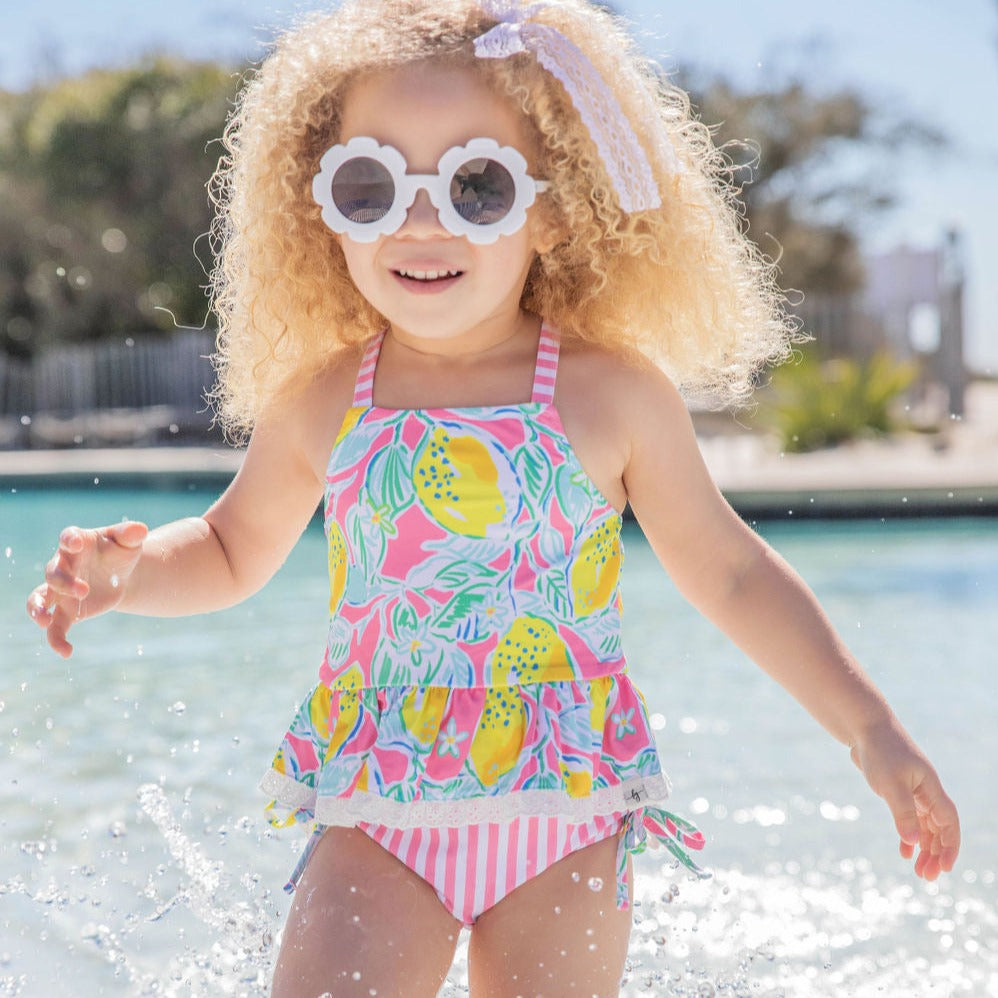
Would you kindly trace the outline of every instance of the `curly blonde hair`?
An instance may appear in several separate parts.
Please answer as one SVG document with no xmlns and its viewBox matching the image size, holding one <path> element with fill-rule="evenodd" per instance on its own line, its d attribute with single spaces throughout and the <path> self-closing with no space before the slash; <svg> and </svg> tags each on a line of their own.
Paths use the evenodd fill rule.
<svg viewBox="0 0 998 998">
<path fill-rule="evenodd" d="M 534 262 L 523 293 L 523 308 L 543 316 L 564 334 L 612 349 L 633 347 L 664 368 L 687 396 L 725 404 L 746 400 L 760 365 L 785 358 L 794 335 L 773 268 L 746 237 L 726 158 L 712 143 L 708 129 L 692 116 L 687 94 L 662 79 L 611 14 L 582 0 L 560 0 L 535 18 L 560 30 L 587 56 L 613 91 L 647 153 L 663 201 L 660 209 L 624 213 L 592 138 L 563 87 L 529 52 L 502 59 L 475 59 L 473 40 L 497 23 L 472 0 L 347 0 L 333 12 L 310 15 L 278 39 L 271 53 L 249 77 L 224 132 L 225 154 L 210 185 L 217 211 L 212 234 L 218 260 L 210 288 L 219 326 L 215 401 L 226 430 L 243 438 L 265 405 L 316 376 L 340 347 L 360 345 L 385 325 L 382 317 L 363 299 L 350 280 L 342 252 L 310 195 L 321 154 L 338 140 L 342 95 L 357 76 L 431 59 L 468 68 L 523 111 L 536 138 L 537 174 L 552 182 L 540 222 L 561 238 Z M 670 143 L 683 168 L 676 173 L 667 147 Z"/>
</svg>

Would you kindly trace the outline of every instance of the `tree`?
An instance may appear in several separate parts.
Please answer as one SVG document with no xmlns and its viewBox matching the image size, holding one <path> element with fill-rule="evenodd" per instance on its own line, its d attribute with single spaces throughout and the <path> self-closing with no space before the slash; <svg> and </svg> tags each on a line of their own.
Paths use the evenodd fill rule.
<svg viewBox="0 0 998 998">
<path fill-rule="evenodd" d="M 797 79 L 771 89 L 742 92 L 722 77 L 705 82 L 683 79 L 702 120 L 713 128 L 716 143 L 724 147 L 733 160 L 732 178 L 740 186 L 750 235 L 765 253 L 779 260 L 783 286 L 809 292 L 847 292 L 856 290 L 864 281 L 858 233 L 878 213 L 895 204 L 896 196 L 880 166 L 905 146 L 936 147 L 943 143 L 942 135 L 922 124 L 872 108 L 862 96 L 847 89 L 820 95 Z"/>
<path fill-rule="evenodd" d="M 158 59 L 123 71 L 96 71 L 22 94 L 0 94 L 0 336 L 8 353 L 29 354 L 53 340 L 81 340 L 171 327 L 175 323 L 200 325 L 205 319 L 204 274 L 211 264 L 205 240 L 197 257 L 193 245 L 209 228 L 210 208 L 205 187 L 221 149 L 216 143 L 238 83 L 236 75 L 221 66 Z"/>
<path fill-rule="evenodd" d="M 205 186 L 221 150 L 217 143 L 240 76 L 224 67 L 158 58 L 125 70 L 92 72 L 22 94 L 0 93 L 0 348 L 27 356 L 52 341 L 75 341 L 173 328 L 175 322 L 200 326 L 206 319 L 205 276 L 212 264 L 206 238 L 211 215 Z M 699 80 L 682 73 L 678 82 L 689 90 L 701 117 L 736 160 L 731 176 L 741 187 L 749 233 L 768 255 L 780 258 L 783 286 L 809 291 L 852 291 L 863 279 L 856 232 L 863 220 L 892 203 L 893 194 L 881 178 L 847 173 L 841 166 L 850 150 L 860 151 L 867 162 L 902 142 L 931 143 L 940 139 L 922 126 L 878 115 L 859 95 L 846 91 L 819 96 L 797 80 L 763 91 L 741 92 L 725 79 Z"/>
</svg>

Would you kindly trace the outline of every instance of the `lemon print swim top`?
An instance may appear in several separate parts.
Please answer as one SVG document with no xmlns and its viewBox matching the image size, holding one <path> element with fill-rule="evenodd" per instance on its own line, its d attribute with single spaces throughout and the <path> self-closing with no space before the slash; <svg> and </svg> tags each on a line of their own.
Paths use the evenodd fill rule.
<svg viewBox="0 0 998 998">
<path fill-rule="evenodd" d="M 360 370 L 353 405 L 347 413 L 329 461 L 325 502 L 331 617 L 319 679 L 293 719 L 263 784 L 288 819 L 346 826 L 366 820 L 396 827 L 452 826 L 531 815 L 559 815 L 578 820 L 639 809 L 668 795 L 643 699 L 629 678 L 621 645 L 621 517 L 578 463 L 553 402 L 560 341 L 546 325 L 541 332 L 532 398 L 526 403 L 445 409 L 389 409 L 373 404 L 373 381 L 383 336 L 370 343 Z"/>
</svg>

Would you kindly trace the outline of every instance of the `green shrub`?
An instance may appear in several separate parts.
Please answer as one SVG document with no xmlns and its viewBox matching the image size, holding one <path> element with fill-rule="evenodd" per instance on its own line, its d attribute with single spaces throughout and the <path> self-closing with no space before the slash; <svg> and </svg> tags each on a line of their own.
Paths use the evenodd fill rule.
<svg viewBox="0 0 998 998">
<path fill-rule="evenodd" d="M 760 412 L 761 420 L 777 432 L 784 451 L 803 452 L 831 446 L 864 436 L 888 433 L 898 428 L 892 416 L 895 401 L 913 382 L 918 371 L 915 364 L 898 360 L 884 351 L 866 359 L 822 359 L 814 350 L 808 350 L 775 371 Z"/>
</svg>

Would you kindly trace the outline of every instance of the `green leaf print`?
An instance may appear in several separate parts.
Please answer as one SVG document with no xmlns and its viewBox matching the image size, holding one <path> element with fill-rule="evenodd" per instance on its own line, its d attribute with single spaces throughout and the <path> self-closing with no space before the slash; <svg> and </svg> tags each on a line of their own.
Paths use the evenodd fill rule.
<svg viewBox="0 0 998 998">
<path fill-rule="evenodd" d="M 460 562 L 454 561 L 436 574 L 435 582 L 438 587 L 450 590 L 458 590 L 468 585 L 472 580 L 479 581 L 494 580 L 500 574 L 495 570 L 470 562 Z"/>
<path fill-rule="evenodd" d="M 373 572 L 379 572 L 385 556 L 387 542 L 383 526 L 377 523 L 377 512 L 365 490 L 359 494 L 359 502 L 347 512 L 348 530 L 353 552 L 363 568 L 365 576 L 370 578 Z"/>
<path fill-rule="evenodd" d="M 532 515 L 537 517 L 539 500 L 546 494 L 550 486 L 552 474 L 551 461 L 544 449 L 537 444 L 527 443 L 518 448 L 513 456 L 515 469 L 524 486 L 523 501 Z"/>
<path fill-rule="evenodd" d="M 560 506 L 570 523 L 583 523 L 588 520 L 593 506 L 593 492 L 587 476 L 577 465 L 566 464 L 558 466 L 555 472 L 555 492 Z"/>
<path fill-rule="evenodd" d="M 434 621 L 433 626 L 435 630 L 442 631 L 450 629 L 466 617 L 490 597 L 493 592 L 492 586 L 482 585 L 467 588 L 457 592 L 443 608 Z"/>
<path fill-rule="evenodd" d="M 406 602 L 399 602 L 393 609 L 391 613 L 393 631 L 397 634 L 407 631 L 414 631 L 418 624 L 418 616 L 414 607 L 410 604 Z"/>
<path fill-rule="evenodd" d="M 562 785 L 562 779 L 560 774 L 544 773 L 540 773 L 531 779 L 531 789 L 542 790 L 553 790 L 560 789 Z"/>
<path fill-rule="evenodd" d="M 543 576 L 541 594 L 549 607 L 554 617 L 563 622 L 568 622 L 573 618 L 572 603 L 568 585 L 566 579 L 554 577 L 551 573 Z"/>
<path fill-rule="evenodd" d="M 599 645 L 599 649 L 602 656 L 606 659 L 616 658 L 620 656 L 621 652 L 621 639 L 618 631 L 613 631 L 603 638 Z"/>
<path fill-rule="evenodd" d="M 373 504 L 377 506 L 387 506 L 395 518 L 415 500 L 412 483 L 411 457 L 407 449 L 392 447 L 382 451 L 372 461 L 367 483 Z"/>
</svg>

